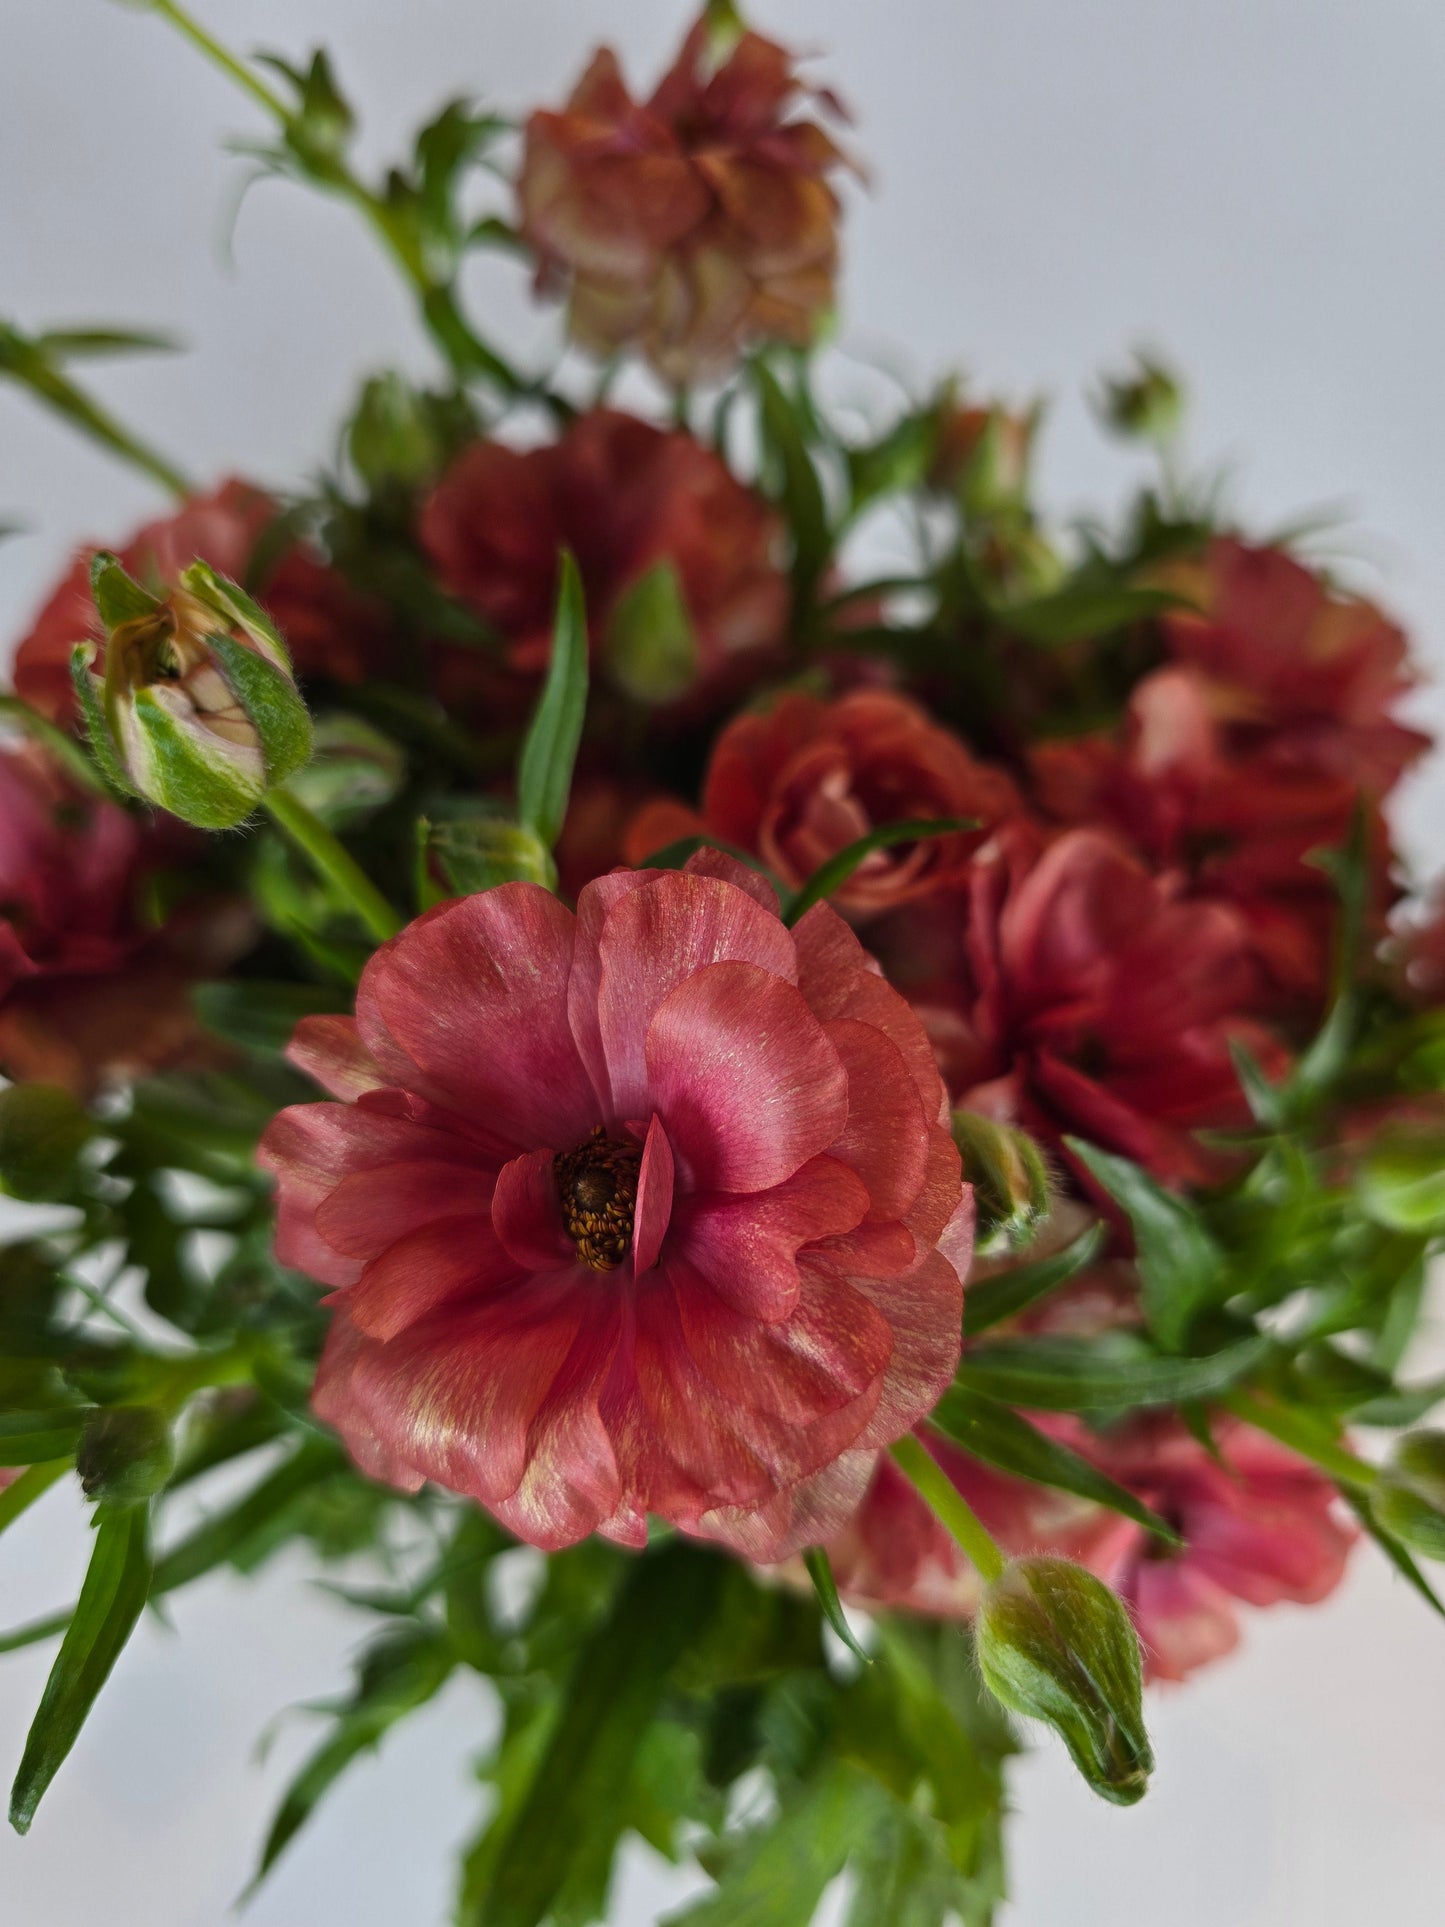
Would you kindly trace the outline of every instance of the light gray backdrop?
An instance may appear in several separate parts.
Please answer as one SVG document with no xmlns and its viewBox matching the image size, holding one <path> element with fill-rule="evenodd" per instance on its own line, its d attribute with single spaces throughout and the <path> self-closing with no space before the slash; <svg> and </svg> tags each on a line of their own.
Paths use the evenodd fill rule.
<svg viewBox="0 0 1445 1927">
<path fill-rule="evenodd" d="M 1048 497 L 1063 512 L 1117 496 L 1132 464 L 1098 439 L 1080 397 L 1098 370 L 1138 340 L 1166 348 L 1191 374 L 1193 453 L 1239 462 L 1239 500 L 1265 524 L 1324 503 L 1353 512 L 1364 580 L 1412 622 L 1423 660 L 1445 663 L 1442 181 L 1445 177 L 1445 14 L 1429 0 L 757 0 L 758 24 L 828 53 L 827 69 L 855 107 L 874 182 L 851 208 L 843 343 L 924 375 L 957 365 L 1019 400 L 1042 388 L 1056 397 L 1043 461 Z M 97 386 L 202 478 L 232 470 L 286 483 L 321 461 L 358 374 L 385 363 L 429 369 L 404 298 L 347 212 L 286 187 L 262 186 L 244 206 L 230 269 L 216 243 L 238 174 L 219 137 L 259 131 L 249 108 L 156 23 L 102 0 L 0 0 L 0 310 L 26 324 L 103 319 L 174 326 L 193 346 L 185 359 L 105 369 Z M 1012 1927 L 1348 1927 L 1365 1918 L 1411 1927 L 1438 1921 L 1445 1831 L 1445 1634 L 1366 1551 L 1331 1605 L 1256 1616 L 1241 1655 L 1154 1704 L 1159 1780 L 1143 1808 L 1121 1815 L 1094 1802 L 1047 1744 L 1017 1775 Z M 252 1749 L 277 1708 L 336 1690 L 360 1626 L 284 1561 L 257 1585 L 212 1579 L 174 1603 L 174 1634 L 150 1623 L 135 1640 L 27 1842 L 0 1836 L 0 1920 L 20 1926 L 213 1927 L 244 1882 L 269 1809 L 310 1737 L 303 1718 L 284 1724 L 263 1766 Z M 595 42 L 610 38 L 644 77 L 669 54 L 689 10 L 678 0 L 198 0 L 209 19 L 240 44 L 300 53 L 324 39 L 364 116 L 367 157 L 382 157 L 445 94 L 472 91 L 512 109 L 557 98 Z M 481 1691 L 462 1680 L 334 1795 L 248 1914 L 252 1927 L 429 1927 L 444 1920 L 450 1853 L 478 1810 L 464 1762 L 489 1715 Z M 159 502 L 148 488 L 0 390 L 0 521 L 23 514 L 31 532 L 0 547 L 0 638 L 8 643 L 75 540 L 116 538 Z M 0 1546 L 0 1625 L 73 1597 L 86 1551 L 80 1508 L 59 1490 Z M 0 1659 L 0 1777 L 8 1777 L 49 1662 L 43 1651 Z M 1445 864 L 1445 786 L 1438 766 L 1412 782 L 1399 813 L 1408 851 L 1425 874 Z M 628 1860 L 615 1918 L 643 1927 L 690 1888 L 640 1852 Z M 478 288 L 500 317 L 524 314 L 517 292 L 493 277 Z M 1445 725 L 1437 696 L 1417 712 Z"/>
</svg>

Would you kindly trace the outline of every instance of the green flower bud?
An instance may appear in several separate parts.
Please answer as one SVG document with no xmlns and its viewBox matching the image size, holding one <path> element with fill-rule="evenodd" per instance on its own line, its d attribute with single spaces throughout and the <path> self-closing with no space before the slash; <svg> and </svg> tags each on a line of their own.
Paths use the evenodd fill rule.
<svg viewBox="0 0 1445 1927">
<path fill-rule="evenodd" d="M 1419 1430 L 1400 1440 L 1370 1494 L 1370 1510 L 1379 1524 L 1410 1549 L 1432 1559 L 1445 1560 L 1445 1431 Z"/>
<path fill-rule="evenodd" d="M 1049 1173 L 1039 1146 L 1023 1131 L 961 1109 L 952 1114 L 952 1134 L 962 1159 L 964 1179 L 974 1187 L 979 1251 L 985 1255 L 1019 1247 L 1028 1241 L 1052 1207 Z"/>
<path fill-rule="evenodd" d="M 445 460 L 446 450 L 437 419 L 444 405 L 435 398 L 419 393 L 393 372 L 369 379 L 364 387 L 348 433 L 348 451 L 358 475 L 372 490 L 387 486 L 414 488 L 436 475 Z"/>
<path fill-rule="evenodd" d="M 1445 1225 L 1445 1127 L 1400 1121 L 1384 1127 L 1369 1146 L 1357 1176 L 1357 1189 L 1363 1209 L 1373 1219 L 1388 1229 L 1414 1235 Z"/>
<path fill-rule="evenodd" d="M 467 816 L 419 824 L 424 890 L 434 902 L 444 897 L 471 894 L 514 879 L 535 882 L 550 890 L 556 887 L 556 868 L 550 853 L 536 835 L 508 817 L 478 812 Z"/>
<path fill-rule="evenodd" d="M 54 1202 L 70 1196 L 74 1185 L 78 1155 L 92 1133 L 91 1121 L 71 1093 L 55 1085 L 15 1084 L 0 1092 L 0 1188 L 13 1197 L 33 1202 Z"/>
<path fill-rule="evenodd" d="M 243 590 L 198 561 L 185 571 L 178 588 L 161 600 L 130 579 L 113 556 L 100 553 L 92 563 L 92 591 L 107 634 L 101 674 L 93 670 L 91 646 L 80 644 L 72 655 L 72 679 L 98 764 L 113 783 L 202 828 L 230 828 L 250 814 L 267 790 L 304 765 L 311 751 L 311 722 L 295 686 L 285 645 L 265 614 Z"/>
<path fill-rule="evenodd" d="M 86 1496 L 116 1506 L 126 1506 L 146 1501 L 165 1486 L 175 1466 L 175 1451 L 170 1429 L 163 1415 L 154 1406 L 117 1406 L 100 1409 L 87 1425 L 78 1447 L 76 1465 Z"/>
<path fill-rule="evenodd" d="M 675 567 L 663 560 L 637 579 L 619 601 L 609 622 L 604 645 L 604 660 L 612 681 L 626 693 L 645 703 L 660 704 L 674 700 L 692 685 L 698 672 L 698 646 Z"/>
<path fill-rule="evenodd" d="M 1097 409 L 1105 425 L 1121 436 L 1161 443 L 1171 440 L 1178 430 L 1183 411 L 1184 395 L 1180 382 L 1170 370 L 1146 354 L 1136 354 L 1134 370 L 1119 378 L 1105 377 Z"/>
<path fill-rule="evenodd" d="M 1081 1567 L 1059 1557 L 1039 1555 L 1013 1560 L 985 1590 L 976 1621 L 976 1649 L 983 1680 L 995 1697 L 1014 1712 L 1047 1722 L 1059 1733 L 1084 1779 L 1102 1797 L 1122 1806 L 1142 1799 L 1154 1761 L 1142 1715 L 1142 1677 L 1138 1639 L 1123 1603 L 1105 1584 Z"/>
</svg>

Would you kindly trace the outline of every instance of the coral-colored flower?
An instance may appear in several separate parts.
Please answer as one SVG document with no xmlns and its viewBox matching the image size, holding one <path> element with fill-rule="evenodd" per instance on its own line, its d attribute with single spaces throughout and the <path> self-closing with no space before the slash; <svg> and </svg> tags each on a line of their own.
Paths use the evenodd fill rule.
<svg viewBox="0 0 1445 1927">
<path fill-rule="evenodd" d="M 835 897 L 839 905 L 859 916 L 873 914 L 956 883 L 971 852 L 991 829 L 1021 808 L 1016 788 L 1005 773 L 975 760 L 956 737 L 901 695 L 862 689 L 830 703 L 802 692 L 783 695 L 767 709 L 745 711 L 724 728 L 711 753 L 699 817 L 666 802 L 648 806 L 629 829 L 627 854 L 635 862 L 680 837 L 700 832 L 758 855 L 785 884 L 796 889 L 833 856 L 881 825 L 915 819 L 954 817 L 977 822 L 979 829 L 898 845 L 872 853 Z"/>
<path fill-rule="evenodd" d="M 1028 825 L 1015 822 L 973 857 L 964 892 L 901 914 L 875 945 L 930 1027 L 956 1104 L 1018 1124 L 1049 1141 L 1071 1133 L 1140 1162 L 1168 1183 L 1201 1181 L 1218 1167 L 1193 1133 L 1201 1127 L 1242 1127 L 1249 1117 L 1228 1046 L 1239 1035 L 1274 1065 L 1280 1054 L 1239 1015 L 1256 1001 L 1256 972 L 1245 930 L 1235 912 L 1221 904 L 1182 900 L 1170 883 L 1151 874 L 1118 840 L 1100 830 L 1071 830 L 1048 844 Z"/>
<path fill-rule="evenodd" d="M 596 410 L 573 423 L 556 443 L 523 452 L 485 440 L 463 450 L 424 505 L 419 533 L 445 587 L 477 610 L 506 639 L 514 668 L 535 673 L 549 657 L 560 549 L 570 549 L 579 563 L 594 646 L 605 654 L 626 599 L 653 570 L 670 566 L 688 625 L 699 677 L 718 673 L 778 641 L 785 621 L 788 591 L 777 561 L 779 526 L 771 510 L 689 435 L 665 432 L 616 410 Z"/>
<path fill-rule="evenodd" d="M 1338 1495 L 1329 1480 L 1315 1468 L 1248 1426 L 1220 1418 L 1212 1429 L 1223 1463 L 1216 1462 L 1173 1416 L 1149 1416 L 1095 1442 L 1090 1454 L 1176 1528 L 1187 1543 L 1179 1552 L 1142 1533 L 1101 1571 L 1129 1605 L 1140 1634 L 1148 1678 L 1175 1680 L 1233 1649 L 1239 1638 L 1236 1601 L 1263 1608 L 1284 1601 L 1317 1604 L 1339 1584 L 1356 1533 L 1340 1521 Z"/>
<path fill-rule="evenodd" d="M 342 1101 L 289 1108 L 268 1129 L 261 1158 L 280 1177 L 278 1255 L 333 1288 L 334 1315 L 314 1399 L 366 1471 L 412 1490 L 428 1478 L 479 1499 L 519 1536 L 551 1549 L 595 1531 L 638 1545 L 650 1512 L 760 1558 L 776 1558 L 837 1529 L 862 1494 L 876 1452 L 935 1403 L 955 1365 L 972 1208 L 942 1116 L 943 1090 L 921 1027 L 826 905 L 787 930 L 767 886 L 732 860 L 705 852 L 684 872 L 617 872 L 584 888 L 576 916 L 539 887 L 516 883 L 436 907 L 374 956 L 359 986 L 356 1019 L 312 1019 L 299 1028 L 291 1055 Z"/>
<path fill-rule="evenodd" d="M 1405 636 L 1378 609 L 1364 600 L 1332 593 L 1318 577 L 1279 549 L 1252 547 L 1220 537 L 1200 561 L 1170 565 L 1160 580 L 1197 604 L 1197 611 L 1171 611 L 1162 621 L 1167 648 L 1176 661 L 1193 666 L 1208 680 L 1214 711 L 1227 730 L 1231 750 L 1262 751 L 1282 766 L 1335 776 L 1380 797 L 1429 745 L 1429 738 L 1398 723 L 1392 710 L 1413 684 Z"/>
<path fill-rule="evenodd" d="M 1261 986 L 1268 1008 L 1314 1019 L 1326 996 L 1338 899 L 1337 888 L 1313 855 L 1346 846 L 1361 793 L 1355 780 L 1261 754 L 1232 754 L 1206 678 L 1197 669 L 1170 666 L 1147 677 L 1134 692 L 1120 732 L 1040 744 L 1031 757 L 1035 801 L 1044 813 L 1062 822 L 1108 826 L 1126 837 L 1158 868 L 1178 875 L 1191 896 L 1228 902 L 1242 919 L 1261 968 Z M 1382 847 L 1375 864 L 1380 912 L 1386 907 L 1388 867 Z M 1376 811 L 1376 844 L 1384 845 L 1384 832 Z"/>
<path fill-rule="evenodd" d="M 32 747 L 0 749 L 0 1071 L 11 1078 L 55 1082 L 85 1094 L 108 1079 L 206 1061 L 210 1052 L 189 1004 L 189 984 L 222 969 L 249 941 L 252 923 L 244 907 L 229 899 L 197 900 L 159 926 L 145 921 L 141 902 L 146 876 L 183 854 L 184 834 L 173 824 L 145 827 L 115 805 L 75 791 Z"/>
<path fill-rule="evenodd" d="M 245 482 L 231 478 L 208 495 L 194 497 L 172 515 L 145 525 L 115 552 L 124 569 L 155 595 L 167 596 L 188 564 L 201 559 L 221 574 L 252 588 L 287 641 L 293 665 L 299 677 L 358 682 L 381 656 L 381 622 L 376 609 L 349 590 L 340 577 L 303 544 L 291 543 L 266 567 L 260 584 L 251 581 L 259 545 L 281 511 L 273 498 Z M 13 672 L 14 688 L 26 702 L 54 721 L 70 720 L 74 712 L 70 664 L 75 644 L 102 638 L 91 594 L 89 557 L 100 544 L 82 546 L 16 649 Z"/>
<path fill-rule="evenodd" d="M 958 1618 L 972 1616 L 982 1592 L 980 1578 L 953 1538 L 889 1456 L 880 1455 L 864 1500 L 851 1522 L 826 1548 L 840 1591 L 853 1604 L 890 1607 L 935 1617 Z M 1141 1535 L 1139 1526 L 1093 1503 L 995 1471 L 924 1426 L 917 1435 L 1002 1548 L 1010 1556 L 1045 1552 L 1072 1559 L 1098 1572 L 1114 1565 Z M 1035 1423 L 1075 1448 L 1079 1423 L 1061 1415 L 1035 1415 Z"/>
<path fill-rule="evenodd" d="M 612 51 L 599 50 L 562 112 L 536 111 L 528 121 L 519 195 L 522 230 L 539 257 L 539 285 L 569 288 L 571 334 L 601 355 L 636 345 L 668 380 L 685 381 L 727 369 L 747 339 L 772 338 L 805 345 L 833 303 L 839 205 L 827 179 L 844 158 L 818 122 L 795 111 L 810 95 L 799 82 L 788 50 L 752 32 L 744 33 L 720 64 L 709 59 L 709 28 L 702 21 L 689 32 L 674 66 L 645 105 L 632 99 Z M 837 112 L 830 95 L 810 96 Z"/>
</svg>

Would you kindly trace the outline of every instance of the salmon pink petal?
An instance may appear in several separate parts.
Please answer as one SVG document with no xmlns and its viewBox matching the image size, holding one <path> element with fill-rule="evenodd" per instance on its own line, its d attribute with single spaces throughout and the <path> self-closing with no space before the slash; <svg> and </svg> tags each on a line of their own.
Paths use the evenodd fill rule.
<svg viewBox="0 0 1445 1927">
<path fill-rule="evenodd" d="M 803 1165 L 793 1176 L 766 1192 L 745 1196 L 706 1193 L 679 1200 L 674 1215 L 676 1251 L 732 1310 L 771 1323 L 787 1316 L 796 1305 L 799 1289 L 797 1255 L 801 1246 L 849 1232 L 860 1224 L 868 1209 L 868 1191 L 856 1174 L 832 1157 L 818 1157 Z M 912 1240 L 908 1239 L 908 1256 L 913 1258 Z"/>
<path fill-rule="evenodd" d="M 895 1343 L 875 1418 L 859 1438 L 859 1445 L 888 1445 L 930 1413 L 954 1377 L 961 1351 L 963 1289 L 957 1273 L 939 1252 L 932 1251 L 904 1278 L 876 1281 L 859 1277 L 851 1282 L 887 1320 Z"/>
<path fill-rule="evenodd" d="M 378 1169 L 358 1170 L 341 1179 L 316 1208 L 316 1228 L 332 1248 L 351 1257 L 370 1259 L 403 1237 L 429 1223 L 446 1218 L 488 1217 L 495 1180 L 489 1171 L 472 1170 L 455 1162 L 413 1160 L 392 1162 Z"/>
<path fill-rule="evenodd" d="M 1126 1587 L 1125 1598 L 1131 1606 L 1143 1649 L 1146 1678 L 1179 1681 L 1201 1666 L 1226 1655 L 1237 1646 L 1240 1636 L 1236 1613 L 1228 1594 L 1207 1578 L 1178 1561 L 1140 1559 L 1134 1584 Z"/>
<path fill-rule="evenodd" d="M 759 871 L 726 852 L 712 847 L 704 847 L 689 857 L 683 867 L 685 874 L 709 877 L 730 883 L 745 892 L 766 912 L 775 917 L 781 912 L 776 889 Z"/>
<path fill-rule="evenodd" d="M 351 1100 L 388 1082 L 381 1069 L 362 1042 L 355 1018 L 347 1015 L 321 1015 L 301 1019 L 286 1052 L 288 1060 L 336 1099 Z"/>
<path fill-rule="evenodd" d="M 760 1564 L 778 1563 L 812 1546 L 823 1545 L 843 1531 L 861 1503 L 877 1463 L 877 1454 L 870 1450 L 846 1451 L 822 1470 L 781 1491 L 765 1506 L 752 1511 L 720 1508 L 704 1513 L 694 1529 L 701 1535 L 725 1545 L 736 1554 Z"/>
<path fill-rule="evenodd" d="M 370 1261 L 344 1297 L 351 1322 L 367 1336 L 384 1342 L 392 1339 L 459 1293 L 479 1294 L 519 1276 L 519 1267 L 493 1234 L 485 1216 L 439 1218 L 397 1238 L 385 1251 Z"/>
<path fill-rule="evenodd" d="M 862 1023 L 842 1018 L 825 1026 L 849 1078 L 847 1128 L 829 1148 L 831 1154 L 858 1172 L 870 1195 L 870 1220 L 883 1222 L 902 1219 L 920 1194 L 928 1169 L 928 1118 L 921 1112 L 917 1092 L 901 1054 L 882 1032 Z"/>
<path fill-rule="evenodd" d="M 505 1165 L 498 1176 L 492 1202 L 492 1226 L 498 1238 L 520 1268 L 535 1271 L 556 1271 L 578 1263 L 578 1253 L 564 1226 L 558 1202 L 553 1152 L 541 1149 L 515 1159 Z"/>
<path fill-rule="evenodd" d="M 654 1114 L 647 1129 L 638 1181 L 632 1238 L 634 1273 L 638 1275 L 649 1271 L 657 1262 L 673 1211 L 675 1166 L 671 1147 L 659 1118 Z"/>
<path fill-rule="evenodd" d="M 665 1121 L 672 1146 L 691 1188 L 755 1193 L 780 1183 L 838 1139 L 848 1123 L 848 1081 L 838 1054 L 796 988 L 751 963 L 725 962 L 700 968 L 678 985 L 655 1012 L 646 1039 L 646 1072 L 651 1100 Z"/>
<path fill-rule="evenodd" d="M 338 1430 L 352 1459 L 368 1477 L 407 1492 L 415 1492 L 424 1484 L 426 1475 L 403 1458 L 360 1417 L 351 1394 L 351 1379 L 361 1352 L 373 1344 L 351 1322 L 342 1305 L 335 1310 L 322 1353 L 312 1394 L 312 1407 L 318 1417 Z"/>
<path fill-rule="evenodd" d="M 598 1018 L 616 1116 L 640 1117 L 650 1113 L 646 1049 L 652 1018 L 669 994 L 707 967 L 724 962 L 747 963 L 791 984 L 796 978 L 795 950 L 789 931 L 739 887 L 713 878 L 669 872 L 617 899 L 599 934 Z"/>
<path fill-rule="evenodd" d="M 594 1090 L 600 1116 L 613 1117 L 612 1087 L 601 1035 L 598 1006 L 602 969 L 599 947 L 602 931 L 613 908 L 625 897 L 657 880 L 661 872 L 649 870 L 614 871 L 585 885 L 578 898 L 573 964 L 568 987 L 568 1016 L 573 1035 Z"/>
<path fill-rule="evenodd" d="M 518 881 L 439 906 L 378 952 L 364 974 L 358 998 L 358 1018 L 368 1043 L 380 1028 L 406 1053 L 421 1074 L 421 1093 L 484 1120 L 488 1127 L 520 1146 L 563 1149 L 580 1140 L 596 1121 L 595 1101 L 567 1021 L 567 989 L 573 958 L 574 917 L 550 892 Z"/>
</svg>

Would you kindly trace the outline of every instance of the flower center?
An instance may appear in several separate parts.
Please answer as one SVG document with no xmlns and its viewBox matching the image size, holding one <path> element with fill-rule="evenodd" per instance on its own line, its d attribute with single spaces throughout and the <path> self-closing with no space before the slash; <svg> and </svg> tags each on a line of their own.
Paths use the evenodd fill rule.
<svg viewBox="0 0 1445 1927">
<path fill-rule="evenodd" d="M 554 1170 L 563 1222 L 584 1263 L 596 1271 L 609 1271 L 619 1266 L 631 1246 L 642 1149 L 635 1141 L 609 1138 L 600 1125 L 577 1147 L 554 1158 Z"/>
</svg>

